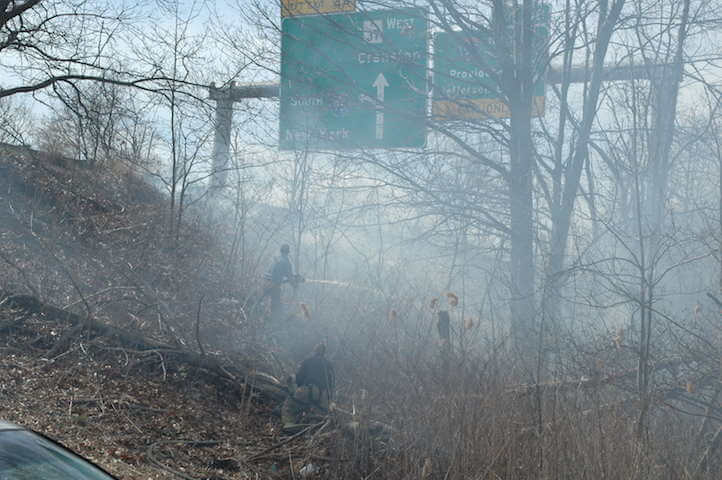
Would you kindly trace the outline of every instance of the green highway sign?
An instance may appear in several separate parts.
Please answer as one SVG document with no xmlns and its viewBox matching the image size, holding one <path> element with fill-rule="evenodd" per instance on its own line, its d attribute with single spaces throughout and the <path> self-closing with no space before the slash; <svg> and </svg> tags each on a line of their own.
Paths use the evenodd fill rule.
<svg viewBox="0 0 722 480">
<path fill-rule="evenodd" d="M 441 119 L 479 119 L 487 117 L 504 118 L 510 117 L 510 111 L 502 97 L 498 82 L 501 73 L 492 34 L 489 30 L 481 30 L 472 34 L 468 32 L 439 32 L 434 37 L 433 114 Z M 545 66 L 546 55 L 545 51 L 549 36 L 550 8 L 549 4 L 542 4 L 538 11 L 534 29 L 535 63 Z M 532 116 L 542 116 L 544 112 L 545 92 L 544 75 L 540 75 L 534 86 L 532 109 Z"/>
<path fill-rule="evenodd" d="M 403 8 L 330 15 L 284 18 L 282 26 L 279 144 L 281 149 L 328 149 L 424 147 L 426 138 L 426 111 L 428 55 L 428 23 L 426 10 L 419 8 Z"/>
</svg>

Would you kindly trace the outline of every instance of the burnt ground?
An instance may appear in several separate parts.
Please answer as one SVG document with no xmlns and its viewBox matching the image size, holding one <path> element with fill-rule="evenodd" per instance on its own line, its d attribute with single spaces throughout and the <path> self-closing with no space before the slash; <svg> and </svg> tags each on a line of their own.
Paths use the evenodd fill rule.
<svg viewBox="0 0 722 480">
<path fill-rule="evenodd" d="M 200 478 L 229 479 L 263 478 L 289 473 L 289 457 L 297 472 L 311 456 L 324 453 L 324 446 L 308 444 L 308 439 L 300 439 L 253 461 L 245 461 L 282 440 L 280 420 L 273 412 L 277 402 L 226 390 L 209 380 L 208 373 L 188 365 L 163 361 L 161 353 L 151 351 L 139 352 L 120 347 L 105 338 L 80 339 L 68 350 L 54 358 L 46 358 L 42 353 L 64 327 L 47 318 L 8 306 L 6 302 L 0 309 L 0 325 L 14 325 L 3 330 L 0 340 L 0 417 L 44 433 L 94 461 L 118 477 L 127 479 L 174 478 Z"/>
<path fill-rule="evenodd" d="M 0 363 L 0 397 L 2 418 L 42 432 L 89 458 L 119 477 L 129 479 L 178 478 L 155 463 L 183 472 L 193 478 L 249 478 L 250 472 L 215 471 L 212 467 L 220 459 L 238 459 L 273 443 L 279 426 L 265 409 L 249 404 L 242 407 L 241 400 L 234 406 L 230 400 L 220 401 L 218 392 L 195 373 L 182 368 L 164 372 L 152 363 L 152 354 L 146 359 L 118 349 L 111 344 L 97 340 L 85 343 L 80 341 L 56 359 L 45 359 L 38 350 L 29 350 L 28 345 L 37 345 L 57 336 L 56 326 L 42 319 L 11 308 L 0 310 L 0 322 L 15 321 L 20 316 L 25 317 L 22 328 L 9 329 L 2 340 Z M 180 441 L 213 441 L 217 443 L 196 447 Z"/>
</svg>

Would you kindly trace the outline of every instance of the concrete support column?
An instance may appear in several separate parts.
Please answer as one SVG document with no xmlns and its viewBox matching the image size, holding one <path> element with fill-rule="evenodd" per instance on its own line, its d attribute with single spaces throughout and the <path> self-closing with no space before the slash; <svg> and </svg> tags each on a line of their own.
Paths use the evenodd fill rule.
<svg viewBox="0 0 722 480">
<path fill-rule="evenodd" d="M 216 101 L 215 126 L 213 157 L 213 170 L 209 188 L 213 191 L 218 191 L 226 186 L 228 173 L 231 167 L 230 162 L 230 147 L 233 103 L 250 98 L 271 98 L 278 97 L 279 84 L 239 84 L 235 81 L 226 86 L 218 87 L 212 82 L 209 87 L 209 99 Z"/>
<path fill-rule="evenodd" d="M 213 168 L 210 187 L 214 192 L 225 187 L 227 178 L 230 161 L 230 143 L 232 119 L 233 107 L 233 101 L 230 94 L 230 89 L 216 89 L 211 84 L 211 98 L 216 100 L 216 106 L 214 132 Z"/>
</svg>

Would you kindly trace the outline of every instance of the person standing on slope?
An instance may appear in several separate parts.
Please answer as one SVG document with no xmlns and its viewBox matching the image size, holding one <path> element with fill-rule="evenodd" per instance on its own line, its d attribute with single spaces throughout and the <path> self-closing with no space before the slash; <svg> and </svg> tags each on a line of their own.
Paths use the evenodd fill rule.
<svg viewBox="0 0 722 480">
<path fill-rule="evenodd" d="M 267 277 L 271 284 L 267 287 L 266 294 L 270 296 L 271 304 L 271 319 L 276 320 L 280 319 L 282 315 L 281 292 L 282 283 L 291 283 L 295 282 L 296 276 L 293 275 L 293 269 L 289 258 L 290 248 L 288 244 L 283 244 L 280 249 L 281 256 L 275 261 Z"/>
</svg>

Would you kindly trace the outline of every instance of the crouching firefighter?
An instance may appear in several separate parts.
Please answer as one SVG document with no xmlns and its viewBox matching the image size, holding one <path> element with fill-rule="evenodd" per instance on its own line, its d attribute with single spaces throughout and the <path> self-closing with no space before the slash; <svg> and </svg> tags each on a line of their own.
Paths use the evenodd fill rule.
<svg viewBox="0 0 722 480">
<path fill-rule="evenodd" d="M 284 431 L 291 433 L 301 425 L 311 423 L 315 412 L 323 413 L 329 410 L 335 386 L 335 372 L 333 366 L 329 360 L 325 358 L 326 345 L 320 344 L 315 347 L 313 355 L 303 361 L 296 372 L 295 379 L 289 376 L 288 383 L 289 395 L 282 407 L 282 419 L 284 426 Z"/>
</svg>

